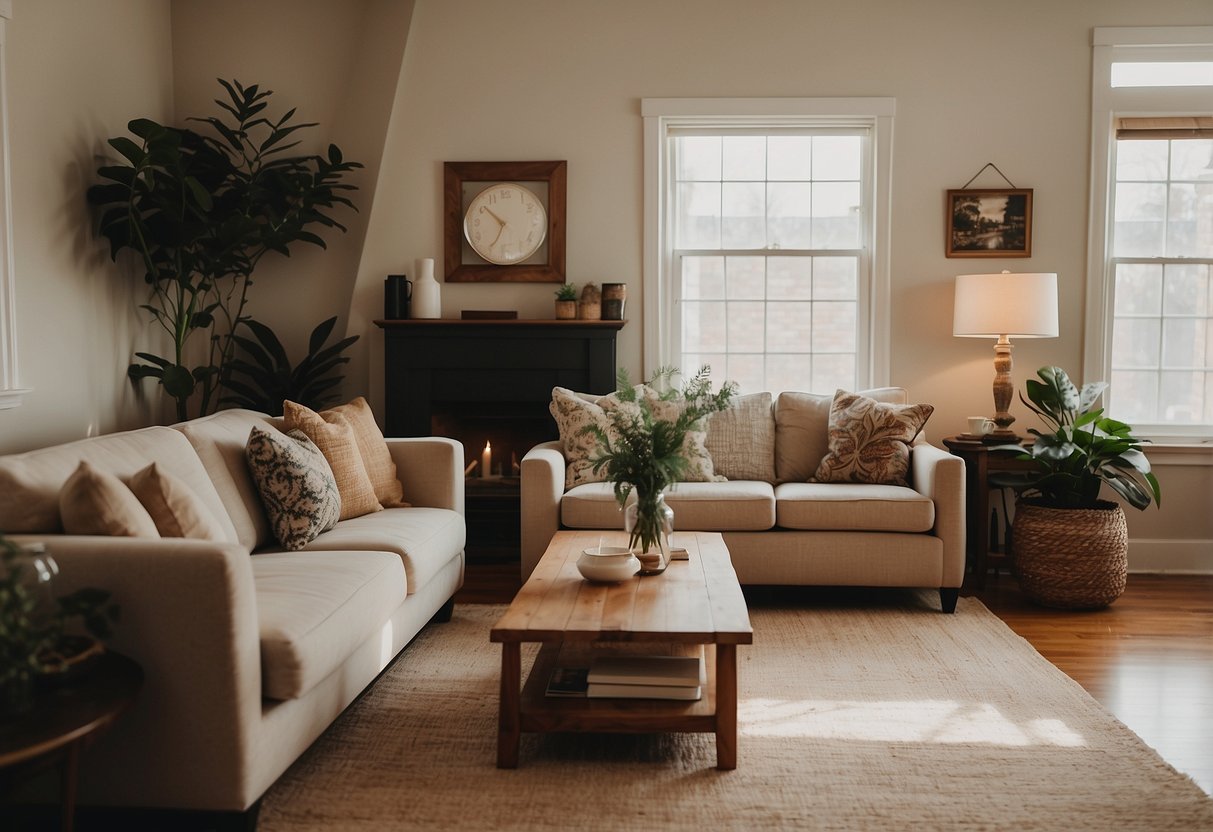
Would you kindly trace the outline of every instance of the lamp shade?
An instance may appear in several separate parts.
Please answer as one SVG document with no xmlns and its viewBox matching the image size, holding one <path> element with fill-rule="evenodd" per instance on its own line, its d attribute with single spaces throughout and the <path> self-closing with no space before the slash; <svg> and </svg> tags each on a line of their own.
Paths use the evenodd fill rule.
<svg viewBox="0 0 1213 832">
<path fill-rule="evenodd" d="M 997 274 L 973 274 L 956 276 L 955 284 L 953 336 L 961 337 L 1057 337 L 1059 333 L 1057 295 L 1057 275 L 1053 273 L 1003 273 Z"/>
</svg>

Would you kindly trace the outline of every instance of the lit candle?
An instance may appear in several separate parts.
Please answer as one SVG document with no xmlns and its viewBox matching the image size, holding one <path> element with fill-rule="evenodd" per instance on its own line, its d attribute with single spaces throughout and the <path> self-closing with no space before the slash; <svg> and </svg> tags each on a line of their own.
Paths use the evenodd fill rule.
<svg viewBox="0 0 1213 832">
<path fill-rule="evenodd" d="M 492 470 L 491 466 L 492 460 L 491 443 L 487 441 L 482 454 L 481 463 L 482 477 L 490 477 Z"/>
</svg>

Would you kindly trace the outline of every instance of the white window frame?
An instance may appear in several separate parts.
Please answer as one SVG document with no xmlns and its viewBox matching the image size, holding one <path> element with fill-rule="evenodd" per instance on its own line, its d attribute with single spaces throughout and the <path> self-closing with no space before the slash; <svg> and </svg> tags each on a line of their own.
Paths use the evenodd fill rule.
<svg viewBox="0 0 1213 832">
<path fill-rule="evenodd" d="M 644 126 L 643 374 L 648 377 L 659 367 L 675 364 L 681 346 L 675 342 L 677 312 L 674 282 L 675 269 L 670 257 L 674 218 L 667 185 L 667 150 L 671 126 L 718 125 L 725 121 L 731 126 L 802 126 L 811 121 L 815 126 L 828 127 L 832 118 L 852 125 L 859 119 L 870 129 L 873 166 L 869 192 L 862 197 L 870 206 L 862 232 L 862 246 L 871 253 L 869 281 L 859 287 L 861 312 L 856 373 L 858 387 L 877 387 L 889 384 L 890 360 L 890 244 L 892 136 L 896 103 L 894 98 L 874 97 L 862 98 L 643 98 L 641 110 Z"/>
<path fill-rule="evenodd" d="M 1111 379 L 1111 340 L 1115 299 L 1111 249 L 1114 214 L 1110 188 L 1115 179 L 1116 118 L 1159 115 L 1208 115 L 1213 108 L 1210 87 L 1111 87 L 1112 63 L 1164 61 L 1213 60 L 1213 26 L 1189 27 L 1117 27 L 1097 28 L 1093 31 L 1091 184 L 1088 248 L 1086 323 L 1083 370 L 1085 380 Z M 1137 435 L 1173 444 L 1207 446 L 1213 452 L 1213 436 L 1206 427 L 1164 424 L 1135 425 Z M 1198 461 L 1175 458 L 1175 463 Z M 1199 460 L 1207 465 L 1212 459 Z"/>
<path fill-rule="evenodd" d="M 24 396 L 29 390 L 20 388 L 17 358 L 16 318 L 11 198 L 11 186 L 8 131 L 7 60 L 7 21 L 12 18 L 12 0 L 0 0 L 0 409 L 12 408 L 21 404 Z"/>
</svg>

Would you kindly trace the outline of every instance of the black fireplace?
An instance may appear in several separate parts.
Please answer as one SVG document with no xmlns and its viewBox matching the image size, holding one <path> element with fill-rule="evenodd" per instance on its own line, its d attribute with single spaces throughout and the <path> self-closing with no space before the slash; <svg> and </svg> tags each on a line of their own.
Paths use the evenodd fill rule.
<svg viewBox="0 0 1213 832">
<path fill-rule="evenodd" d="M 547 409 L 555 385 L 583 392 L 606 393 L 614 389 L 616 369 L 616 336 L 625 321 L 485 320 L 395 320 L 375 322 L 385 331 L 385 362 L 386 434 L 390 436 L 446 435 L 464 444 L 469 562 L 501 562 L 518 559 L 520 542 L 518 462 L 533 445 L 557 437 L 556 426 Z M 490 470 L 484 471 L 484 461 L 491 460 Z"/>
</svg>

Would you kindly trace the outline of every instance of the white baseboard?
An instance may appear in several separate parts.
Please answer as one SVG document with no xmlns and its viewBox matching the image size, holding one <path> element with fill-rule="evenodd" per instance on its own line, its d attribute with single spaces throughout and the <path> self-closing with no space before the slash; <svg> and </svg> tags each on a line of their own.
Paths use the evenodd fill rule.
<svg viewBox="0 0 1213 832">
<path fill-rule="evenodd" d="M 1213 574 L 1213 541 L 1205 539 L 1186 540 L 1176 539 L 1130 539 L 1128 556 L 1130 573 Z"/>
</svg>

